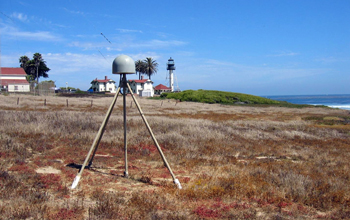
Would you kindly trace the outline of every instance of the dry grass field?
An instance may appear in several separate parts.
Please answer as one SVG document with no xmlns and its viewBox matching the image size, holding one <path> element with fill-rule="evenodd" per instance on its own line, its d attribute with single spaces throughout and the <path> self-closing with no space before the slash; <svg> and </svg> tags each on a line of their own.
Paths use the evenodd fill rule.
<svg viewBox="0 0 350 220">
<path fill-rule="evenodd" d="M 21 95 L 0 95 L 0 219 L 350 219 L 350 111 L 322 108 L 300 108 L 233 106 L 143 99 L 137 98 L 172 169 L 182 185 L 182 191 L 176 188 L 156 149 L 131 97 L 127 99 L 129 178 L 123 178 L 124 160 L 122 97 L 119 97 L 99 147 L 91 169 L 86 169 L 76 189 L 69 189 L 79 169 L 69 164 L 82 165 L 111 102 L 113 97 L 97 98 L 67 98 L 59 97 L 37 97 Z"/>
</svg>

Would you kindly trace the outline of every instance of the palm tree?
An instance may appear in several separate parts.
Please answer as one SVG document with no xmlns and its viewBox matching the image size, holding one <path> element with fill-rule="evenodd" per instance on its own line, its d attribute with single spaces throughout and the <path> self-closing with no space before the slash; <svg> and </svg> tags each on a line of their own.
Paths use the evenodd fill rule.
<svg viewBox="0 0 350 220">
<path fill-rule="evenodd" d="M 21 56 L 19 60 L 20 66 L 22 68 L 26 71 L 29 64 L 28 63 L 30 60 L 27 56 L 23 55 L 25 56 Z"/>
<path fill-rule="evenodd" d="M 158 68 L 158 63 L 150 57 L 146 57 L 145 61 L 144 59 L 145 65 L 145 72 L 149 77 L 149 79 L 151 79 L 151 75 L 153 75 L 158 72 L 157 66 Z"/>
<path fill-rule="evenodd" d="M 145 74 L 145 63 L 143 61 L 139 60 L 135 61 L 135 66 L 136 74 L 139 73 L 139 79 L 141 79 L 141 74 Z"/>
<path fill-rule="evenodd" d="M 38 70 L 40 65 L 43 60 L 42 55 L 39 53 L 35 53 L 33 56 L 34 64 L 36 68 L 36 76 L 35 78 L 37 79 L 37 83 L 39 83 L 38 79 L 39 80 Z"/>
<path fill-rule="evenodd" d="M 32 75 L 30 75 L 31 70 L 30 72 L 30 59 L 25 55 L 19 58 L 20 67 L 23 68 L 27 75 L 26 78 L 28 82 L 30 82 L 35 79 L 34 78 Z"/>
</svg>

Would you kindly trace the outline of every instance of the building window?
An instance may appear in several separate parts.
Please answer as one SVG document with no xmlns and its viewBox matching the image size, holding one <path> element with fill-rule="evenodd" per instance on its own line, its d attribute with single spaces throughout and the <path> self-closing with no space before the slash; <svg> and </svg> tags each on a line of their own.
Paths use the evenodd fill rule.
<svg viewBox="0 0 350 220">
<path fill-rule="evenodd" d="M 17 91 L 18 91 L 18 86 L 14 86 L 14 90 Z"/>
</svg>

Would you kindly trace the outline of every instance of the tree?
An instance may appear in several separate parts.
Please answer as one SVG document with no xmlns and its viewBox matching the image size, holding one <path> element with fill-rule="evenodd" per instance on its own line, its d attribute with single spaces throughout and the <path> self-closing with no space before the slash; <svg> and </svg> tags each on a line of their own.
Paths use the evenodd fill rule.
<svg viewBox="0 0 350 220">
<path fill-rule="evenodd" d="M 135 66 L 136 74 L 139 73 L 139 81 L 141 78 L 141 74 L 145 74 L 145 63 L 143 61 L 139 60 L 135 61 Z"/>
<path fill-rule="evenodd" d="M 24 70 L 28 67 L 28 63 L 30 60 L 27 56 L 23 55 L 25 56 L 21 56 L 19 60 L 20 64 L 20 67 L 24 69 Z"/>
<path fill-rule="evenodd" d="M 37 81 L 38 83 L 38 79 L 41 77 L 47 78 L 48 76 L 47 72 L 51 70 L 46 66 L 46 63 L 42 57 L 43 56 L 39 53 L 35 53 L 33 56 L 33 59 L 31 60 L 26 56 L 25 55 L 20 57 L 19 59 L 20 67 L 22 67 L 26 73 L 27 75 L 27 79 Z"/>
<path fill-rule="evenodd" d="M 144 59 L 145 67 L 145 72 L 149 77 L 149 79 L 151 79 L 151 75 L 155 75 L 153 74 L 157 73 L 158 69 L 157 66 L 158 68 L 158 63 L 150 57 L 146 57 L 145 61 Z"/>
<path fill-rule="evenodd" d="M 25 56 L 21 56 L 19 60 L 20 66 L 20 67 L 24 69 L 26 73 L 28 72 L 27 71 L 30 59 L 27 56 L 23 55 Z M 27 73 L 26 79 L 27 79 L 28 82 L 30 82 L 34 80 L 33 76 L 32 75 L 28 75 Z"/>
<path fill-rule="evenodd" d="M 33 56 L 34 64 L 36 71 L 37 83 L 39 83 L 39 79 L 38 70 L 40 63 L 41 62 L 43 61 L 42 55 L 39 53 L 35 53 Z"/>
</svg>

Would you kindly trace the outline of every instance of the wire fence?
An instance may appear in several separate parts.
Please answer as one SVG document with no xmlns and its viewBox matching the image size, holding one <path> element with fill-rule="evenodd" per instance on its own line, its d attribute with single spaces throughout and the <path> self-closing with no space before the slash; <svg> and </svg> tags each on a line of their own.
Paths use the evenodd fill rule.
<svg viewBox="0 0 350 220">
<path fill-rule="evenodd" d="M 39 83 L 36 89 L 37 90 L 33 92 L 35 92 L 39 95 L 44 96 L 54 96 L 55 94 L 55 86 L 54 82 L 41 82 L 43 83 Z"/>
<path fill-rule="evenodd" d="M 27 94 L 43 96 L 54 96 L 55 94 L 55 86 L 54 82 L 45 82 L 39 83 L 37 86 L 35 82 L 30 82 L 29 85 L 29 90 L 21 87 L 19 84 L 14 84 L 14 87 L 12 84 L 7 86 L 0 86 L 0 92 L 9 93 Z M 10 89 L 13 87 L 10 86 L 12 86 L 16 89 Z"/>
</svg>

